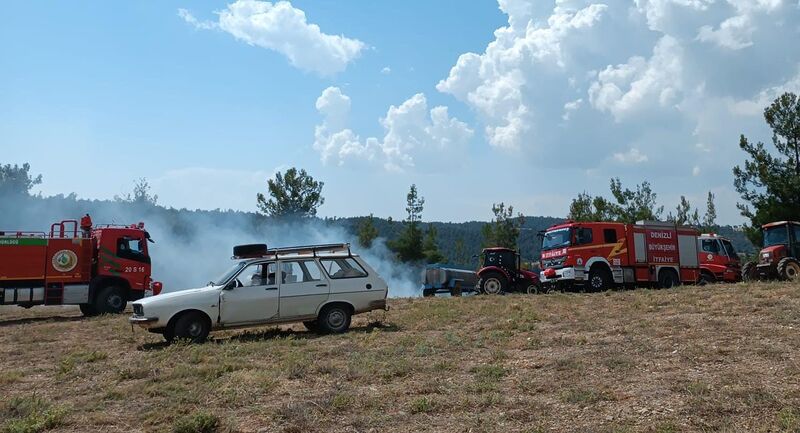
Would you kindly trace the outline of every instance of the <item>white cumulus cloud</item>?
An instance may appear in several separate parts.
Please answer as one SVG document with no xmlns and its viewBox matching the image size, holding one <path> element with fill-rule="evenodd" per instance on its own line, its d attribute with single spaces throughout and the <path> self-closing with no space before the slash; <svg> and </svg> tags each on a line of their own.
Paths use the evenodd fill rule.
<svg viewBox="0 0 800 433">
<path fill-rule="evenodd" d="M 308 22 L 304 11 L 296 8 L 288 1 L 273 2 L 254 0 L 237 0 L 218 12 L 218 22 L 200 21 L 185 9 L 180 9 L 178 13 L 186 22 L 200 29 L 220 29 L 249 44 L 281 53 L 297 68 L 323 75 L 330 75 L 343 71 L 349 63 L 358 57 L 367 46 L 361 41 L 343 36 L 323 33 L 318 25 Z"/>
<path fill-rule="evenodd" d="M 431 166 L 439 164 L 439 159 L 445 155 L 461 153 L 474 132 L 464 123 L 449 115 L 447 107 L 437 106 L 429 110 L 426 97 L 420 93 L 413 96 L 398 106 L 390 106 L 385 116 L 379 120 L 385 132 L 382 138 L 370 137 L 362 140 L 359 136 L 347 127 L 350 109 L 350 98 L 337 87 L 327 87 L 316 101 L 316 108 L 323 117 L 323 122 L 316 127 L 313 148 L 318 151 L 323 162 L 341 165 L 376 162 L 391 171 L 425 170 Z"/>
</svg>

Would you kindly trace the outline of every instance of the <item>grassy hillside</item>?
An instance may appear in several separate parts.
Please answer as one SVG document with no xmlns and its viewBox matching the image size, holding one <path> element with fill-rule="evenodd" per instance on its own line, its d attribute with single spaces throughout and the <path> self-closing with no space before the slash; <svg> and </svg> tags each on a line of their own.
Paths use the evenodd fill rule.
<svg viewBox="0 0 800 433">
<path fill-rule="evenodd" d="M 352 332 L 335 336 L 316 336 L 298 326 L 217 333 L 209 344 L 164 346 L 158 336 L 131 329 L 124 316 L 82 319 L 74 307 L 0 308 L 0 431 L 196 431 L 360 432 L 409 431 L 482 432 L 559 432 L 800 431 L 800 366 L 796 357 L 800 339 L 800 293 L 796 286 L 779 283 L 577 294 L 391 300 L 391 312 L 357 317 Z"/>
</svg>

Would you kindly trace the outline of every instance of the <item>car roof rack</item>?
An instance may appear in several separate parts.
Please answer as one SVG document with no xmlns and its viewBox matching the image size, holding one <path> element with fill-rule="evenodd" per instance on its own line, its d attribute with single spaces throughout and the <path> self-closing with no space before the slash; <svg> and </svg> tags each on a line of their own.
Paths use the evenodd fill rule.
<svg viewBox="0 0 800 433">
<path fill-rule="evenodd" d="M 266 254 L 267 255 L 273 255 L 277 256 L 295 254 L 293 255 L 311 254 L 315 257 L 319 256 L 319 253 L 326 253 L 330 255 L 338 253 L 346 252 L 348 256 L 352 255 L 349 243 L 335 243 L 333 244 L 324 244 L 288 247 L 268 248 Z"/>
</svg>

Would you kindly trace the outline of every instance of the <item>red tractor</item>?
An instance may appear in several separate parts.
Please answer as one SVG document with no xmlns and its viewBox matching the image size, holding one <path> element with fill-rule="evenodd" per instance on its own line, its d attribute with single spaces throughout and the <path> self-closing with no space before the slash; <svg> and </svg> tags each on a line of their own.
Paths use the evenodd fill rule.
<svg viewBox="0 0 800 433">
<path fill-rule="evenodd" d="M 745 281 L 760 280 L 772 280 L 777 279 L 793 281 L 797 281 L 800 274 L 800 228 L 800 222 L 788 221 L 781 221 L 763 225 L 763 247 L 759 253 L 757 261 L 746 262 L 742 269 L 742 277 Z"/>
<path fill-rule="evenodd" d="M 0 305 L 17 305 L 27 308 L 37 305 L 78 305 L 83 315 L 90 316 L 105 313 L 120 313 L 125 309 L 127 302 L 160 293 L 162 284 L 151 280 L 151 259 L 148 253 L 148 243 L 151 239 L 142 222 L 128 226 L 105 226 L 93 227 L 88 215 L 81 220 L 80 229 L 77 220 L 65 220 L 51 225 L 50 232 L 0 231 Z"/>
<path fill-rule="evenodd" d="M 502 294 L 507 292 L 538 293 L 541 289 L 539 277 L 537 273 L 521 269 L 521 258 L 518 252 L 509 248 L 496 247 L 483 249 L 482 254 L 482 265 L 477 274 L 479 279 L 477 286 L 479 292 L 486 294 Z"/>
</svg>

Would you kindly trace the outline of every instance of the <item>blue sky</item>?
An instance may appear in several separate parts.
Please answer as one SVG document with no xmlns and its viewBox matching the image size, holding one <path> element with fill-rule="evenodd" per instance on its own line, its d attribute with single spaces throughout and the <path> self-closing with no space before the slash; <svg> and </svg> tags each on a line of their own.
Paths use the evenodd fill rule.
<svg viewBox="0 0 800 433">
<path fill-rule="evenodd" d="M 702 205 L 707 191 L 715 191 L 721 222 L 740 223 L 729 167 L 741 161 L 737 134 L 769 141 L 759 112 L 780 90 L 800 91 L 800 24 L 797 2 L 773 0 L 599 2 L 457 1 L 394 2 L 304 1 L 277 4 L 241 1 L 235 2 L 15 2 L 4 6 L 4 24 L 0 29 L 0 143 L 3 163 L 29 163 L 44 176 L 43 194 L 74 193 L 86 198 L 108 198 L 131 190 L 134 179 L 146 176 L 163 204 L 174 207 L 255 209 L 255 197 L 275 170 L 298 165 L 325 182 L 323 216 L 372 214 L 402 218 L 407 187 L 415 182 L 427 200 L 424 219 L 458 221 L 489 218 L 492 203 L 503 201 L 530 215 L 565 216 L 570 199 L 580 192 L 607 193 L 608 178 L 619 175 L 628 186 L 649 179 L 666 208 L 674 208 L 681 194 Z"/>
</svg>

